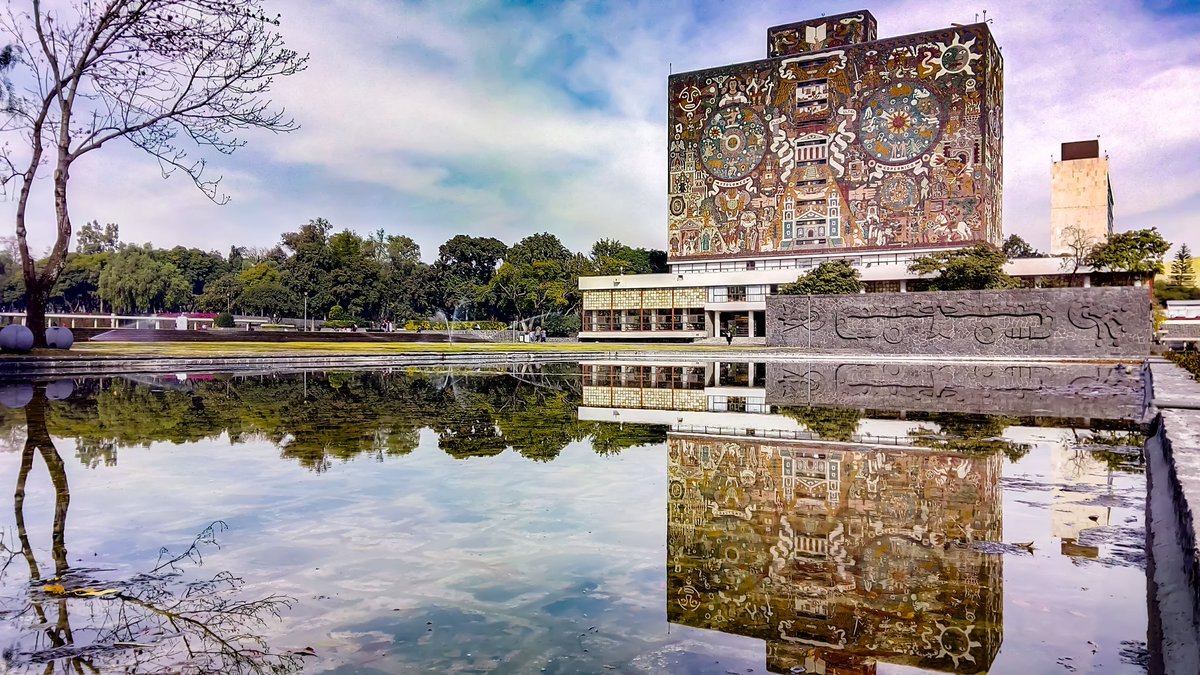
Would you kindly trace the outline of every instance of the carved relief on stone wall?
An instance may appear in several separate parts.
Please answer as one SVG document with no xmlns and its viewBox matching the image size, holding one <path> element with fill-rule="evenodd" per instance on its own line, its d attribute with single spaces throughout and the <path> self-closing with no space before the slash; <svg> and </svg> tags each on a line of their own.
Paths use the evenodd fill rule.
<svg viewBox="0 0 1200 675">
<path fill-rule="evenodd" d="M 767 326 L 769 344 L 868 353 L 1039 355 L 1101 356 L 1142 355 L 1148 353 L 1151 330 L 1148 296 L 1144 287 L 1075 289 L 1031 289 L 999 291 L 904 293 L 885 293 L 850 296 L 778 296 L 768 299 Z"/>
</svg>

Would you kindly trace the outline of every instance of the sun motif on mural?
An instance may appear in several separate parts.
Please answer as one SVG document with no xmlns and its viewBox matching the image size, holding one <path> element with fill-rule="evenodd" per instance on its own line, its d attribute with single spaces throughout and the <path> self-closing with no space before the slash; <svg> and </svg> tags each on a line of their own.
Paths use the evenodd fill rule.
<svg viewBox="0 0 1200 675">
<path fill-rule="evenodd" d="M 761 162 L 767 150 L 766 126 L 758 113 L 748 106 L 732 105 L 717 110 L 708 121 L 701 137 L 700 146 L 701 164 L 705 171 L 719 180 L 737 180 L 750 174 Z"/>
<path fill-rule="evenodd" d="M 947 626 L 938 620 L 934 627 L 940 631 L 937 640 L 937 647 L 939 651 L 935 658 L 941 659 L 948 657 L 952 660 L 957 670 L 961 659 L 975 664 L 975 658 L 971 653 L 973 649 L 982 646 L 980 642 L 974 640 L 971 634 L 975 627 L 973 624 L 964 628 L 953 626 Z"/>
<path fill-rule="evenodd" d="M 945 75 L 964 73 L 968 75 L 975 75 L 972 63 L 982 58 L 980 54 L 974 52 L 970 49 L 975 45 L 977 39 L 973 37 L 965 42 L 961 42 L 961 35 L 956 33 L 953 39 L 949 44 L 941 43 L 936 44 L 942 51 L 934 58 L 934 65 L 940 69 L 934 76 L 935 80 Z"/>
<path fill-rule="evenodd" d="M 871 94 L 862 110 L 860 128 L 860 137 L 864 150 L 874 158 L 886 164 L 897 164 L 909 161 L 919 156 L 936 142 L 942 127 L 941 108 L 935 96 L 924 85 L 914 82 L 901 82 L 882 87 Z"/>
</svg>

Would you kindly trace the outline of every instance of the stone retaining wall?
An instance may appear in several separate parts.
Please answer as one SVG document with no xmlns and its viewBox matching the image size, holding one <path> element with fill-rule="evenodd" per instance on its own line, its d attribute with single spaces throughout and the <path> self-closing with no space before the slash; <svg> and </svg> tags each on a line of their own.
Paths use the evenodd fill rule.
<svg viewBox="0 0 1200 675">
<path fill-rule="evenodd" d="M 776 296 L 767 297 L 767 346 L 794 347 L 824 353 L 934 355 L 1142 357 L 1150 354 L 1152 326 L 1149 290 L 1144 287 L 1108 287 L 1102 288 L 1022 289 L 995 291 L 952 291 L 917 293 L 879 293 L 852 295 Z"/>
<path fill-rule="evenodd" d="M 1084 417 L 1111 419 L 1140 419 L 1145 399 L 1140 365 L 1069 363 L 1060 364 L 884 363 L 845 363 L 833 361 L 804 362 L 768 362 L 766 369 L 766 402 L 774 406 L 818 406 L 937 412 L 980 413 L 1017 416 Z"/>
<path fill-rule="evenodd" d="M 1196 532 L 1200 521 L 1200 408 L 1200 385 L 1182 369 L 1168 362 L 1155 360 L 1151 364 L 1154 404 L 1158 412 L 1154 427 L 1155 433 L 1146 444 L 1147 484 L 1147 537 L 1151 661 L 1150 674 L 1189 675 L 1200 672 L 1200 540 Z"/>
</svg>

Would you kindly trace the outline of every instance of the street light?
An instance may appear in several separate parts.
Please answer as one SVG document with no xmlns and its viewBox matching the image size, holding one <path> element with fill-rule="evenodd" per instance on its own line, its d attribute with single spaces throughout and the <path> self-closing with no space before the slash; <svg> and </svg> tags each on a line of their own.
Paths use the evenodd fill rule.
<svg viewBox="0 0 1200 675">
<path fill-rule="evenodd" d="M 303 323 L 305 332 L 309 330 L 309 326 L 308 322 L 307 311 L 308 291 L 305 291 L 304 296 L 304 318 Z"/>
</svg>

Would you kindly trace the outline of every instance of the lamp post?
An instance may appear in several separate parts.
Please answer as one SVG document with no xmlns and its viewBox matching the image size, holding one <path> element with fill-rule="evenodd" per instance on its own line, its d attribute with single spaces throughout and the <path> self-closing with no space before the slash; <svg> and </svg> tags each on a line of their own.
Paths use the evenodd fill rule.
<svg viewBox="0 0 1200 675">
<path fill-rule="evenodd" d="M 309 331 L 309 327 L 307 313 L 307 304 L 309 292 L 305 291 L 304 296 L 304 318 L 303 322 L 305 331 Z"/>
</svg>

